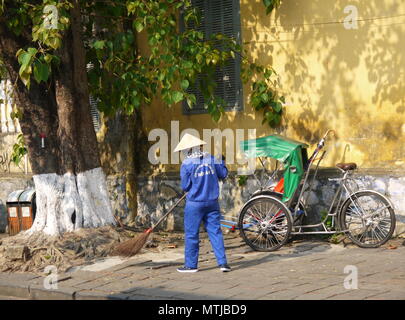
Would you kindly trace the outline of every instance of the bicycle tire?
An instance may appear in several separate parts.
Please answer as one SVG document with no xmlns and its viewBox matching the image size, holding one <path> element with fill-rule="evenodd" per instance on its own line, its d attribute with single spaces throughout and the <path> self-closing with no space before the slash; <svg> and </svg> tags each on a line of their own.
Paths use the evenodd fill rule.
<svg viewBox="0 0 405 320">
<path fill-rule="evenodd" d="M 306 212 L 305 207 L 301 201 L 300 202 L 298 209 L 305 213 L 302 213 L 297 215 L 292 214 L 293 220 L 293 226 L 302 225 L 303 225 L 304 217 L 306 216 Z M 276 191 L 263 190 L 265 191 L 258 192 L 253 195 L 250 199 L 252 199 L 258 196 L 262 195 L 266 195 L 274 197 L 281 201 L 282 201 L 283 193 L 275 192 Z M 296 204 L 296 202 L 292 204 L 289 208 L 292 213 L 295 208 Z"/>
<path fill-rule="evenodd" d="M 239 216 L 238 225 L 242 239 L 255 251 L 263 251 L 267 252 L 274 251 L 280 248 L 289 240 L 291 232 L 293 226 L 291 214 L 283 202 L 274 197 L 268 196 L 258 196 L 248 201 L 243 208 Z"/>
<path fill-rule="evenodd" d="M 390 202 L 382 195 L 374 191 L 357 191 L 344 201 L 341 209 L 339 218 L 341 230 L 350 230 L 350 225 L 359 224 L 361 221 L 361 226 L 356 227 L 350 231 L 345 232 L 351 241 L 360 247 L 365 248 L 376 248 L 386 243 L 391 237 L 395 229 L 396 222 L 395 213 Z M 371 199 L 383 207 L 375 208 L 371 200 Z M 384 225 L 380 223 L 384 221 Z M 387 230 L 387 225 L 389 222 L 388 228 Z"/>
</svg>

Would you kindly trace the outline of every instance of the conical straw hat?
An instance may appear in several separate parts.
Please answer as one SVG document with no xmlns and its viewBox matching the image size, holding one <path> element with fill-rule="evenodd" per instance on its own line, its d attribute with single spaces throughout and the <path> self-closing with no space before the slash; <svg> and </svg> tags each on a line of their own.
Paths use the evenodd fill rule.
<svg viewBox="0 0 405 320">
<path fill-rule="evenodd" d="M 207 143 L 203 141 L 188 133 L 186 133 L 181 139 L 179 143 L 174 150 L 174 152 L 177 152 L 183 150 L 192 148 L 197 146 L 206 144 Z"/>
</svg>

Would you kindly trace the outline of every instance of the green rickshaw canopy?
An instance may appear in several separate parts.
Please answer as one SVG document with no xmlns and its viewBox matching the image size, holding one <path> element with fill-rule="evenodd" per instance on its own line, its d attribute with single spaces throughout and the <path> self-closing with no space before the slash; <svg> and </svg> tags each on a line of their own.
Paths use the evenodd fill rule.
<svg viewBox="0 0 405 320">
<path fill-rule="evenodd" d="M 271 135 L 269 136 L 247 140 L 241 142 L 241 150 L 248 158 L 265 157 L 269 157 L 277 160 L 283 162 L 285 171 L 284 172 L 284 188 L 283 201 L 287 201 L 290 200 L 299 184 L 304 172 L 302 154 L 302 150 L 308 147 L 307 144 L 297 141 L 278 135 Z"/>
</svg>

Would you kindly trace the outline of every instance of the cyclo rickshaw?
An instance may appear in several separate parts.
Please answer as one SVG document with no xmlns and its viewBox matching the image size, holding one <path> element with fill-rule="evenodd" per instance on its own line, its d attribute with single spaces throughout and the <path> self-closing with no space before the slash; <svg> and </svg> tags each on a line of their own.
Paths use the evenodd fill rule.
<svg viewBox="0 0 405 320">
<path fill-rule="evenodd" d="M 251 248 L 257 251 L 273 251 L 279 249 L 294 235 L 343 233 L 359 247 L 372 248 L 381 246 L 390 239 L 394 231 L 396 222 L 394 208 L 389 199 L 385 196 L 373 190 L 355 190 L 353 185 L 355 181 L 352 177 L 353 172 L 358 166 L 354 163 L 339 163 L 335 166 L 341 173 L 341 177 L 328 180 L 338 181 L 338 185 L 328 211 L 324 218 L 319 218 L 319 223 L 304 224 L 307 213 L 305 203 L 317 175 L 319 165 L 326 152 L 323 150 L 327 136 L 333 130 L 329 130 L 319 142 L 313 154 L 308 158 L 307 151 L 308 145 L 279 135 L 273 135 L 241 142 L 241 150 L 249 158 L 258 158 L 268 178 L 267 182 L 262 185 L 241 208 L 238 219 L 234 224 L 233 228 L 239 229 L 242 238 Z M 283 164 L 283 176 L 278 183 L 274 184 L 275 179 L 281 172 L 279 167 L 271 173 L 267 171 L 263 159 L 268 157 L 274 159 Z M 223 226 L 231 226 L 230 221 L 224 220 Z"/>
</svg>

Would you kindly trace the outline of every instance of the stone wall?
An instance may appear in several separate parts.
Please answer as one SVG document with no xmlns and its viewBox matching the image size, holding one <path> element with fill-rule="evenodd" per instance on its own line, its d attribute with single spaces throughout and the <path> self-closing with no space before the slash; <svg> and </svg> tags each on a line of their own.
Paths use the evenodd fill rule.
<svg viewBox="0 0 405 320">
<path fill-rule="evenodd" d="M 392 171 L 392 172 L 372 170 L 357 171 L 353 176 L 355 183 L 354 189 L 367 189 L 377 191 L 386 196 L 392 203 L 396 212 L 397 224 L 397 232 L 401 233 L 405 231 L 405 173 Z M 314 184 L 314 189 L 316 191 L 311 193 L 308 199 L 308 204 L 313 207 L 317 211 L 328 209 L 327 204 L 331 202 L 335 191 L 337 187 L 337 182 L 328 181 L 328 177 L 338 177 L 338 171 L 326 170 L 320 173 L 319 177 Z"/>
<path fill-rule="evenodd" d="M 109 195 L 113 211 L 113 212 L 123 223 L 128 224 L 130 216 L 130 208 L 129 204 L 126 190 L 127 180 L 125 176 L 121 175 L 111 175 L 107 177 L 107 188 L 109 192 Z"/>
</svg>

